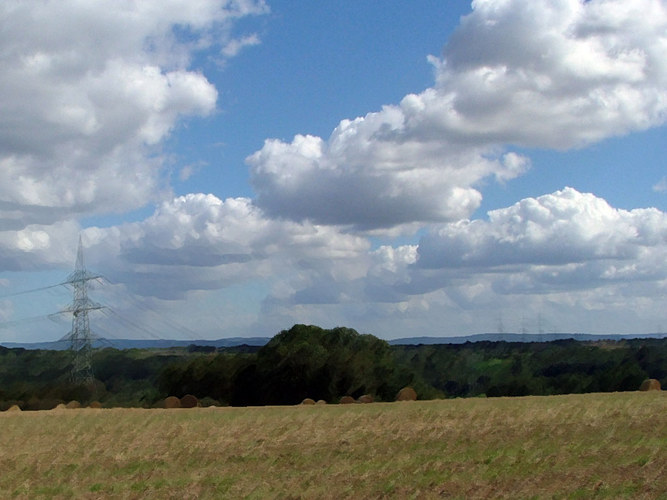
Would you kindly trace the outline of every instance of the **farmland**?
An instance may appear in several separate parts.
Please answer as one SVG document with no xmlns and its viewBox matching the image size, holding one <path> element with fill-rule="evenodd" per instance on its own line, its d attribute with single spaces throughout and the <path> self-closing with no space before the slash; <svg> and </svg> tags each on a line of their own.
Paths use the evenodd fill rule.
<svg viewBox="0 0 667 500">
<path fill-rule="evenodd" d="M 667 398 L 664 391 L 507 398 L 476 398 L 376 404 L 229 408 L 159 409 L 87 409 L 0 413 L 0 493 L 3 498 L 67 497 L 174 498 L 341 498 L 413 497 L 482 498 L 667 498 Z"/>
</svg>

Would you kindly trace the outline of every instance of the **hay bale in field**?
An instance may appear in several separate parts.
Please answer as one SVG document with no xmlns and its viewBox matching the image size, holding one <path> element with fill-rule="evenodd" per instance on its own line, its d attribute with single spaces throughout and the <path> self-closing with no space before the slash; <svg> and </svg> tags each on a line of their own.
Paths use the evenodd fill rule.
<svg viewBox="0 0 667 500">
<path fill-rule="evenodd" d="M 369 394 L 364 394 L 366 395 L 363 395 L 358 398 L 358 402 L 361 403 L 366 404 L 375 402 L 373 396 Z"/>
<path fill-rule="evenodd" d="M 100 409 L 102 408 L 102 404 L 98 401 L 94 401 L 89 404 L 89 408 L 94 409 Z"/>
<path fill-rule="evenodd" d="M 413 388 L 408 386 L 401 389 L 398 393 L 396 397 L 396 401 L 417 401 L 417 396 L 416 392 Z"/>
<path fill-rule="evenodd" d="M 642 382 L 642 383 L 639 389 L 641 391 L 651 391 L 655 390 L 659 391 L 661 390 L 661 386 L 660 382 L 656 379 L 647 379 Z"/>
<path fill-rule="evenodd" d="M 54 410 L 63 410 L 67 408 L 65 404 L 64 403 L 60 403 L 54 407 Z"/>
<path fill-rule="evenodd" d="M 340 401 L 341 404 L 352 404 L 356 403 L 355 399 L 353 397 L 349 396 L 346 395 L 341 398 Z"/>
<path fill-rule="evenodd" d="M 301 405 L 315 405 L 315 401 L 313 399 L 309 398 L 305 398 L 301 403 Z"/>
<path fill-rule="evenodd" d="M 325 405 L 328 403 L 324 400 L 321 399 L 316 402 L 317 405 Z"/>
<path fill-rule="evenodd" d="M 170 396 L 164 399 L 164 408 L 168 409 L 181 408 L 181 401 L 178 397 L 172 396 Z"/>
<path fill-rule="evenodd" d="M 14 404 L 5 411 L 10 412 L 18 412 L 22 411 L 19 405 Z"/>
<path fill-rule="evenodd" d="M 76 409 L 81 408 L 81 404 L 77 401 L 75 400 L 71 400 L 73 401 L 68 402 L 66 406 L 67 409 Z"/>
<path fill-rule="evenodd" d="M 189 394 L 184 395 L 180 400 L 180 407 L 183 408 L 194 408 L 199 406 L 199 402 L 197 397 L 193 395 Z"/>
</svg>

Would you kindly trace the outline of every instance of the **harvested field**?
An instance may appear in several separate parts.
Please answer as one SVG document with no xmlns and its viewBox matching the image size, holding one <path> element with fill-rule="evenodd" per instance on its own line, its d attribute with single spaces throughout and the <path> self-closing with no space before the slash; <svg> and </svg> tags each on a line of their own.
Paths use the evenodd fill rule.
<svg viewBox="0 0 667 500">
<path fill-rule="evenodd" d="M 667 396 L 664 391 L 541 397 L 420 401 L 411 404 L 389 403 L 292 407 L 185 409 L 180 411 L 131 409 L 112 409 L 0 413 L 0 490 L 3 498 L 65 497 L 174 498 L 344 498 L 408 497 L 417 498 L 661 498 L 667 497 Z"/>
</svg>

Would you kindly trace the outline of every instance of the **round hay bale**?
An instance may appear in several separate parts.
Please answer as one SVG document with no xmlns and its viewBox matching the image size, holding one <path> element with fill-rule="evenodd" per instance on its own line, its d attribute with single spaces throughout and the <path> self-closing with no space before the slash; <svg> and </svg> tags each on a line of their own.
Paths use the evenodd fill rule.
<svg viewBox="0 0 667 500">
<path fill-rule="evenodd" d="M 340 403 L 343 404 L 352 404 L 356 403 L 355 399 L 353 397 L 349 396 L 344 396 L 340 399 Z"/>
<path fill-rule="evenodd" d="M 81 408 L 81 404 L 77 401 L 75 400 L 71 400 L 73 401 L 68 402 L 66 406 L 67 409 L 76 409 Z"/>
<path fill-rule="evenodd" d="M 100 409 L 102 408 L 102 404 L 98 401 L 94 401 L 89 404 L 89 408 L 94 409 Z"/>
<path fill-rule="evenodd" d="M 67 408 L 65 404 L 64 403 L 60 403 L 54 407 L 54 410 L 63 410 Z"/>
<path fill-rule="evenodd" d="M 164 408 L 168 409 L 181 408 L 181 403 L 180 399 L 174 396 L 170 396 L 164 399 Z"/>
<path fill-rule="evenodd" d="M 661 386 L 660 382 L 656 379 L 647 379 L 642 382 L 642 383 L 639 389 L 641 391 L 652 391 L 656 390 L 659 391 L 661 390 Z"/>
<path fill-rule="evenodd" d="M 358 398 L 358 402 L 361 403 L 366 404 L 375 402 L 373 396 L 369 394 L 364 394 L 366 395 L 363 395 Z"/>
<path fill-rule="evenodd" d="M 22 411 L 19 405 L 14 404 L 5 411 L 10 412 L 20 412 Z"/>
<path fill-rule="evenodd" d="M 301 403 L 301 405 L 315 405 L 315 401 L 313 399 L 309 398 L 305 398 Z"/>
<path fill-rule="evenodd" d="M 396 397 L 396 401 L 417 401 L 417 396 L 416 392 L 413 388 L 408 386 L 401 389 L 398 393 Z"/>
<path fill-rule="evenodd" d="M 193 408 L 198 407 L 199 403 L 198 399 L 195 395 L 187 394 L 181 398 L 180 401 L 180 407 L 183 408 Z"/>
<path fill-rule="evenodd" d="M 328 403 L 324 400 L 321 399 L 316 402 L 317 405 L 325 405 Z"/>
</svg>

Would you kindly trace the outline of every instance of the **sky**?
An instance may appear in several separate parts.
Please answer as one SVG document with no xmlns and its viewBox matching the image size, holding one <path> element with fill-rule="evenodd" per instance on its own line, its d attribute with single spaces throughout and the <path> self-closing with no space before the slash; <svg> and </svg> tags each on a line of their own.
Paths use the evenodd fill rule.
<svg viewBox="0 0 667 500">
<path fill-rule="evenodd" d="M 667 331 L 667 2 L 659 0 L 505 0 L 385 2 L 322 2 L 274 0 L 102 0 L 94 2 L 4 0 L 0 5 L 0 342 L 55 341 L 68 333 L 72 319 L 57 313 L 71 302 L 72 289 L 61 285 L 73 269 L 80 236 L 88 270 L 105 277 L 90 284 L 90 299 L 106 307 L 90 316 L 92 330 L 103 337 L 207 339 L 272 335 L 297 323 L 348 327 L 386 339 L 420 336 L 452 336 L 491 332 L 651 333 Z"/>
</svg>

